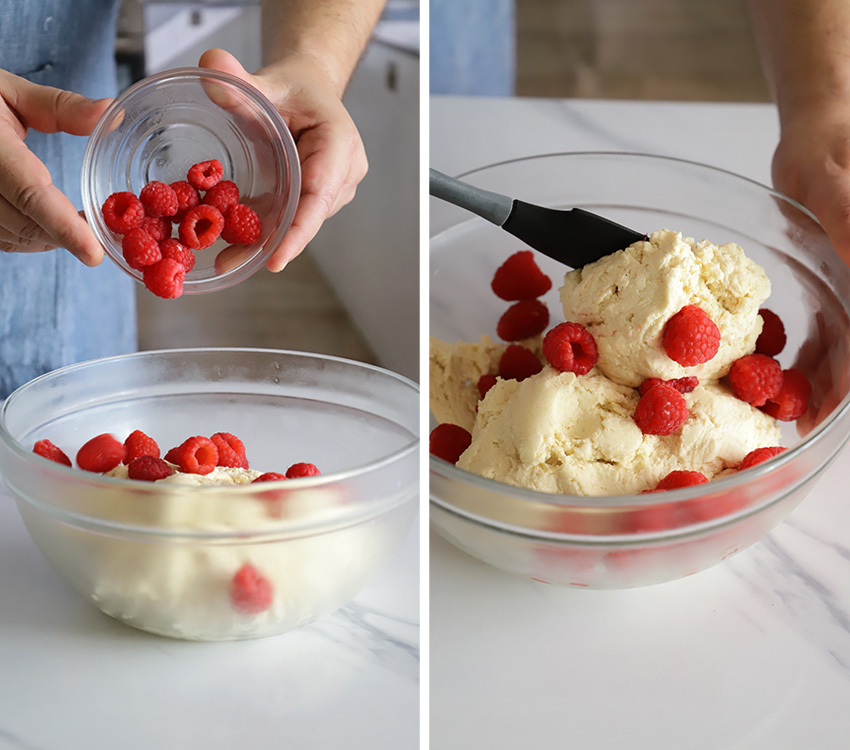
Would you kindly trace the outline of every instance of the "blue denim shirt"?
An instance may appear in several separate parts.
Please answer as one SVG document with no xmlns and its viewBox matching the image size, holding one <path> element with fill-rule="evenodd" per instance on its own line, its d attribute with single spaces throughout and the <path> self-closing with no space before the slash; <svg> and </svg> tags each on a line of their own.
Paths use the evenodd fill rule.
<svg viewBox="0 0 850 750">
<path fill-rule="evenodd" d="M 45 253 L 0 253 L 0 399 L 31 378 L 60 366 L 93 358 L 136 350 L 134 282 L 107 259 L 97 268 L 87 268 L 64 249 Z M 0 67 L 33 82 L 74 91 L 95 99 L 115 95 L 116 83 L 114 55 L 117 0 L 0 0 Z M 87 139 L 65 134 L 42 134 L 30 130 L 25 143 L 49 169 L 54 183 L 80 209 L 81 161 Z"/>
</svg>

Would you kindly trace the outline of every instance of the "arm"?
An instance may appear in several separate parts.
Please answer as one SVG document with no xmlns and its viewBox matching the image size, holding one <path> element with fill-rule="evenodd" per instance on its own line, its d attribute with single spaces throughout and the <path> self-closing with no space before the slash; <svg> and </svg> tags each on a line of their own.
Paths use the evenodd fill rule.
<svg viewBox="0 0 850 750">
<path fill-rule="evenodd" d="M 767 79 L 778 107 L 780 122 L 780 142 L 773 160 L 773 179 L 777 188 L 804 205 L 815 214 L 827 232 L 840 256 L 850 265 L 850 4 L 841 0 L 748 0 L 757 40 Z"/>
<path fill-rule="evenodd" d="M 352 199 L 368 168 L 365 152 L 358 132 L 341 101 L 342 94 L 384 5 L 385 0 L 263 0 L 264 49 L 267 65 L 252 75 L 248 74 L 235 58 L 222 50 L 208 50 L 201 58 L 200 65 L 225 71 L 241 77 L 262 91 L 281 112 L 295 138 L 302 169 L 302 190 L 298 210 L 286 238 L 267 263 L 269 270 L 279 271 L 302 250 L 315 235 L 324 221 Z"/>
</svg>

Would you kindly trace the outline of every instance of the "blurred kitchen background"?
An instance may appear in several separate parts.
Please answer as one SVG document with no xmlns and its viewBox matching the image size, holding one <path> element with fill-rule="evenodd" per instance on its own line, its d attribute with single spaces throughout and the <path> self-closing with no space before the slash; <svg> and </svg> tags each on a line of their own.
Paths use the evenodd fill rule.
<svg viewBox="0 0 850 750">
<path fill-rule="evenodd" d="M 139 288 L 137 295 L 140 349 L 192 346 L 243 346 L 305 350 L 372 362 L 418 380 L 419 298 L 419 0 L 390 0 L 349 85 L 344 101 L 362 136 L 371 167 L 354 200 L 326 223 L 309 248 L 277 275 L 263 270 L 241 284 L 213 294 L 184 296 L 176 300 L 161 300 Z M 197 65 L 201 52 L 213 47 L 227 49 L 251 72 L 262 66 L 260 43 L 261 14 L 259 0 L 211 0 L 191 3 L 123 0 L 116 52 L 122 89 L 149 74 L 176 67 Z"/>
<path fill-rule="evenodd" d="M 744 0 L 431 0 L 431 93 L 440 94 L 702 101 L 769 101 L 769 93 L 761 70 Z"/>
</svg>

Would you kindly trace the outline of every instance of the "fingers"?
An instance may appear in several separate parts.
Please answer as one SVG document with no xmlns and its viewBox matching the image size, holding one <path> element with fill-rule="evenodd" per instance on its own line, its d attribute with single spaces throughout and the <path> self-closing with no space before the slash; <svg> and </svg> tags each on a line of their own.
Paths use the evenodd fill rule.
<svg viewBox="0 0 850 750">
<path fill-rule="evenodd" d="M 21 141 L 8 136 L 0 149 L 0 192 L 5 208 L 5 218 L 1 222 L 8 232 L 24 237 L 31 237 L 38 245 L 46 234 L 55 247 L 64 247 L 85 264 L 91 266 L 97 265 L 103 259 L 103 250 L 97 242 L 88 226 L 65 195 L 53 185 L 48 170 Z M 41 233 L 27 226 L 32 222 L 41 228 Z"/>
</svg>

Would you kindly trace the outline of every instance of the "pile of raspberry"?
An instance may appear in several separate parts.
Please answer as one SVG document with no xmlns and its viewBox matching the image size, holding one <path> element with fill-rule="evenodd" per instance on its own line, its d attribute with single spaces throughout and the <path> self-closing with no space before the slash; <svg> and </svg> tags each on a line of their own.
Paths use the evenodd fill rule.
<svg viewBox="0 0 850 750">
<path fill-rule="evenodd" d="M 240 202 L 239 188 L 231 181 L 223 179 L 223 166 L 217 159 L 192 165 L 185 180 L 168 184 L 155 180 L 144 186 L 138 197 L 130 192 L 117 192 L 108 197 L 102 207 L 103 219 L 110 230 L 122 236 L 122 253 L 129 267 L 142 272 L 145 286 L 157 296 L 169 299 L 181 296 L 185 276 L 195 265 L 195 251 L 210 247 L 220 237 L 230 245 L 251 245 L 262 235 L 262 223 L 255 211 Z M 177 238 L 171 237 L 176 227 Z"/>
</svg>

